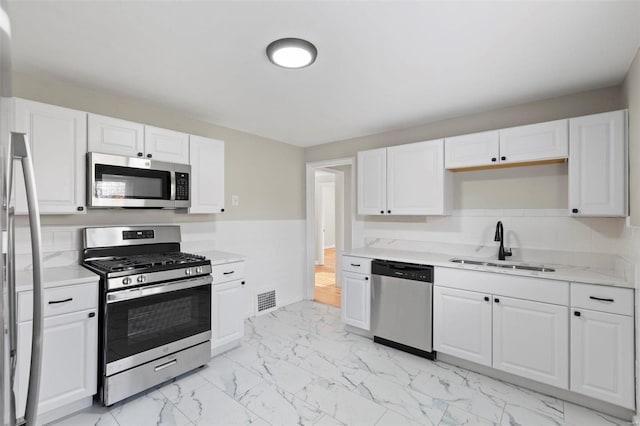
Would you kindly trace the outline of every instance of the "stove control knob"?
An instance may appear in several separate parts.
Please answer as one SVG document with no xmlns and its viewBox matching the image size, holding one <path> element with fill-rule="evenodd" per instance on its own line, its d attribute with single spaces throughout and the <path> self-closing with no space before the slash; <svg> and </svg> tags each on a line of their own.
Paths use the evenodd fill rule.
<svg viewBox="0 0 640 426">
<path fill-rule="evenodd" d="M 142 275 L 141 275 L 137 277 L 137 282 L 140 283 L 144 283 L 146 280 L 146 276 Z"/>
<path fill-rule="evenodd" d="M 203 270 L 202 267 L 196 267 L 195 271 L 199 274 L 200 272 L 201 274 Z"/>
<path fill-rule="evenodd" d="M 189 268 L 190 269 L 186 269 L 185 272 L 186 275 L 190 275 L 192 274 L 192 270 Z"/>
<path fill-rule="evenodd" d="M 128 285 L 131 284 L 132 281 L 130 277 L 127 277 L 123 278 L 122 282 L 124 285 Z"/>
</svg>

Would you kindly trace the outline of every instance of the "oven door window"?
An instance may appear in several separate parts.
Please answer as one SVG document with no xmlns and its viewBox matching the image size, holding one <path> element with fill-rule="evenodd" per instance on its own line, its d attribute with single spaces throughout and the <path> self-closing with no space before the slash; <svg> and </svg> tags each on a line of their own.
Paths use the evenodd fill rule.
<svg viewBox="0 0 640 426">
<path fill-rule="evenodd" d="M 143 169 L 102 164 L 95 164 L 95 197 L 102 199 L 144 199 L 167 200 L 171 200 L 171 172 L 167 171 Z"/>
<path fill-rule="evenodd" d="M 211 330 L 211 284 L 196 287 L 107 304 L 106 319 L 107 363 L 115 361 L 207 331 Z"/>
</svg>

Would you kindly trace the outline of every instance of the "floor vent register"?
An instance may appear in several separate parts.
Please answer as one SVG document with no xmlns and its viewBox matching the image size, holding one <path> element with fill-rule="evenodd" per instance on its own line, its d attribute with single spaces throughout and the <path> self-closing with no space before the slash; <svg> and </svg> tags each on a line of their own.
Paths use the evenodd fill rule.
<svg viewBox="0 0 640 426">
<path fill-rule="evenodd" d="M 258 308 L 258 312 L 260 312 L 274 309 L 276 306 L 276 290 L 271 290 L 266 292 L 260 293 L 257 296 Z"/>
</svg>

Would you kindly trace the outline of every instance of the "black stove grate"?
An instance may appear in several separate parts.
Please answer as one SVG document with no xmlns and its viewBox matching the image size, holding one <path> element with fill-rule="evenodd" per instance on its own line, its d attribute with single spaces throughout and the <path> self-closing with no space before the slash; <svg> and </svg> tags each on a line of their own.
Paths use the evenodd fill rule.
<svg viewBox="0 0 640 426">
<path fill-rule="evenodd" d="M 176 265 L 176 267 L 206 260 L 204 256 L 180 252 L 170 252 L 172 253 L 135 255 L 129 256 L 118 256 L 100 259 L 91 260 L 84 262 L 105 272 L 117 272 L 129 270 L 136 270 L 152 268 L 160 266 Z"/>
</svg>

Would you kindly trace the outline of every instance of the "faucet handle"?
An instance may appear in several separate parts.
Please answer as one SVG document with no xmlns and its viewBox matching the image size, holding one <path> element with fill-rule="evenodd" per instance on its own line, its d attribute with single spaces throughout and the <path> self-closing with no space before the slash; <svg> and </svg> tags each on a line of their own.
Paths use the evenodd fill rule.
<svg viewBox="0 0 640 426">
<path fill-rule="evenodd" d="M 507 256 L 512 256 L 513 252 L 512 254 L 512 249 L 510 248 L 505 248 L 504 251 L 504 255 Z"/>
</svg>

